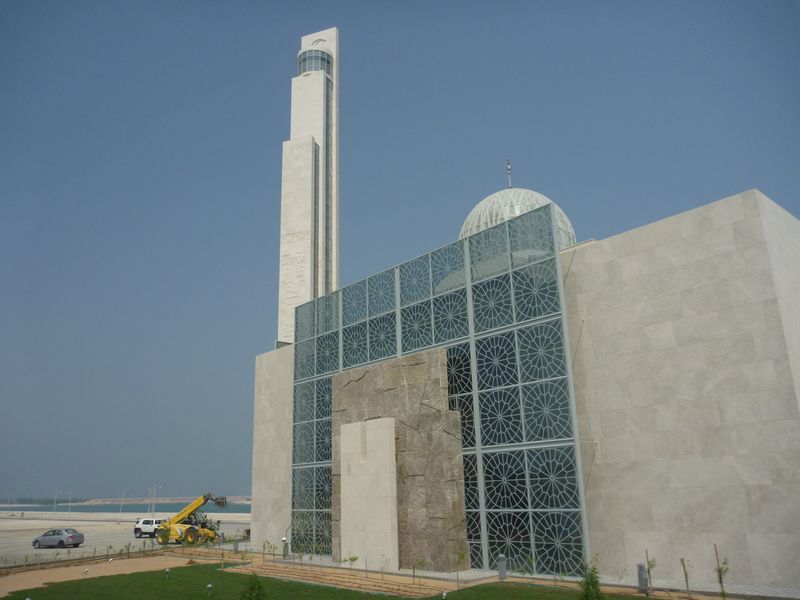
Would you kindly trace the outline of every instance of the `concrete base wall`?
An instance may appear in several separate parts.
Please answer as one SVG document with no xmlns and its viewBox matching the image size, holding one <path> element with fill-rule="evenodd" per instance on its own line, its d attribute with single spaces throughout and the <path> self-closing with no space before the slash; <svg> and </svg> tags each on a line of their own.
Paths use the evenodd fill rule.
<svg viewBox="0 0 800 600">
<path fill-rule="evenodd" d="M 732 586 L 767 585 L 800 588 L 800 432 L 795 351 L 786 348 L 800 345 L 796 300 L 800 286 L 800 224 L 754 190 L 601 241 L 582 244 L 562 256 L 583 469 L 586 490 L 590 551 L 604 576 L 632 584 L 646 551 L 657 560 L 653 574 L 656 584 L 683 588 L 682 557 L 691 562 L 690 584 L 715 586 L 714 543 L 730 566 L 726 582 Z"/>
<path fill-rule="evenodd" d="M 358 556 L 354 562 L 348 561 L 351 566 L 376 569 L 395 570 L 399 569 L 397 502 L 397 478 L 395 452 L 395 420 L 391 417 L 344 425 L 340 429 L 341 546 L 343 560 Z"/>
<path fill-rule="evenodd" d="M 395 422 L 397 485 L 397 514 L 399 566 L 405 568 L 424 563 L 424 568 L 440 571 L 453 571 L 468 567 L 468 558 L 459 563 L 459 556 L 469 556 L 467 547 L 459 414 L 448 409 L 447 392 L 446 352 L 442 349 L 434 349 L 339 373 L 333 378 L 332 501 L 333 560 L 342 560 L 347 553 L 364 557 L 362 549 L 345 547 L 345 522 L 341 515 L 342 476 L 339 470 L 341 447 L 340 429 L 345 425 L 391 416 Z M 381 556 L 367 556 L 370 565 L 380 565 Z"/>
<path fill-rule="evenodd" d="M 287 346 L 258 356 L 256 362 L 254 417 L 251 525 L 251 539 L 257 547 L 265 541 L 280 547 L 280 541 L 291 521 L 291 486 L 293 381 L 294 346 Z"/>
</svg>

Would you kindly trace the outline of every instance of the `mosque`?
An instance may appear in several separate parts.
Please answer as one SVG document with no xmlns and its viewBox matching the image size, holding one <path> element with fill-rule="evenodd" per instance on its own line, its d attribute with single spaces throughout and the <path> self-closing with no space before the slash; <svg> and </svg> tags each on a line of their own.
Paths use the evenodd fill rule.
<svg viewBox="0 0 800 600">
<path fill-rule="evenodd" d="M 604 579 L 631 585 L 646 554 L 656 559 L 655 583 L 683 590 L 683 565 L 690 564 L 693 589 L 716 589 L 716 559 L 727 560 L 726 590 L 797 597 L 800 592 L 800 320 L 800 221 L 754 189 L 606 239 L 578 242 L 567 215 L 553 201 L 533 190 L 508 187 L 481 200 L 466 217 L 458 240 L 343 287 L 338 283 L 338 30 L 332 29 L 302 37 L 292 92 L 291 134 L 283 149 L 278 340 L 274 350 L 256 357 L 251 537 L 255 543 L 288 541 L 293 552 L 324 555 L 339 563 L 354 556 L 354 567 L 394 570 L 422 565 L 429 571 L 495 570 L 502 555 L 511 570 L 538 575 L 579 576 L 586 562 L 595 561 Z"/>
</svg>

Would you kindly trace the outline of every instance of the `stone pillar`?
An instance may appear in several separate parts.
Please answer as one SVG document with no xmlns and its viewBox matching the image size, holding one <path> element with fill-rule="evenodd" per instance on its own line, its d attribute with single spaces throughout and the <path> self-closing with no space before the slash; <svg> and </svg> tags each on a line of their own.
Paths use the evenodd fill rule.
<svg viewBox="0 0 800 600">
<path fill-rule="evenodd" d="M 397 478 L 395 454 L 395 421 L 392 417 L 342 425 L 340 436 L 341 540 L 342 560 L 357 556 L 352 566 L 398 570 Z"/>
<path fill-rule="evenodd" d="M 259 546 L 266 541 L 277 546 L 291 522 L 292 444 L 293 376 L 294 355 L 292 346 L 288 346 L 257 356 L 256 365 L 253 439 L 251 538 L 254 545 Z"/>
</svg>

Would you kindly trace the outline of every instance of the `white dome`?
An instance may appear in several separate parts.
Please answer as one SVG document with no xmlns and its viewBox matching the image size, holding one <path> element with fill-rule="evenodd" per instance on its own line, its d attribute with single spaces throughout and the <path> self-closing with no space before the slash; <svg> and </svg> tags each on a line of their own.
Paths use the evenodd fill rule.
<svg viewBox="0 0 800 600">
<path fill-rule="evenodd" d="M 463 239 L 469 236 L 548 204 L 552 204 L 559 231 L 560 247 L 564 248 L 575 244 L 575 234 L 569 219 L 560 207 L 542 194 L 531 190 L 520 188 L 507 188 L 490 195 L 477 204 L 468 215 L 461 229 L 459 237 Z"/>
</svg>

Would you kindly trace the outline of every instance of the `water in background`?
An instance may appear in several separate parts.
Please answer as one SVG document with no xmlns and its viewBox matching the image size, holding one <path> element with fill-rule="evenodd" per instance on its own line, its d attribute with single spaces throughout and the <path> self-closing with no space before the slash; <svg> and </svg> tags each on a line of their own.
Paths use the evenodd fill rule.
<svg viewBox="0 0 800 600">
<path fill-rule="evenodd" d="M 77 513 L 94 512 L 106 512 L 111 513 L 120 512 L 120 504 L 74 504 L 70 506 L 64 503 L 57 503 L 56 512 L 60 514 L 71 512 Z M 200 509 L 207 513 L 222 513 L 226 512 L 237 513 L 245 513 L 250 512 L 250 503 L 229 503 L 226 508 L 219 508 L 213 502 L 209 502 Z M 0 511 L 18 512 L 53 512 L 53 503 L 38 505 L 24 505 L 0 506 Z M 189 502 L 184 503 L 156 503 L 154 513 L 159 514 L 174 514 L 183 509 Z M 135 513 L 143 517 L 150 515 L 148 504 L 127 504 L 123 503 L 121 512 L 125 514 Z"/>
</svg>

